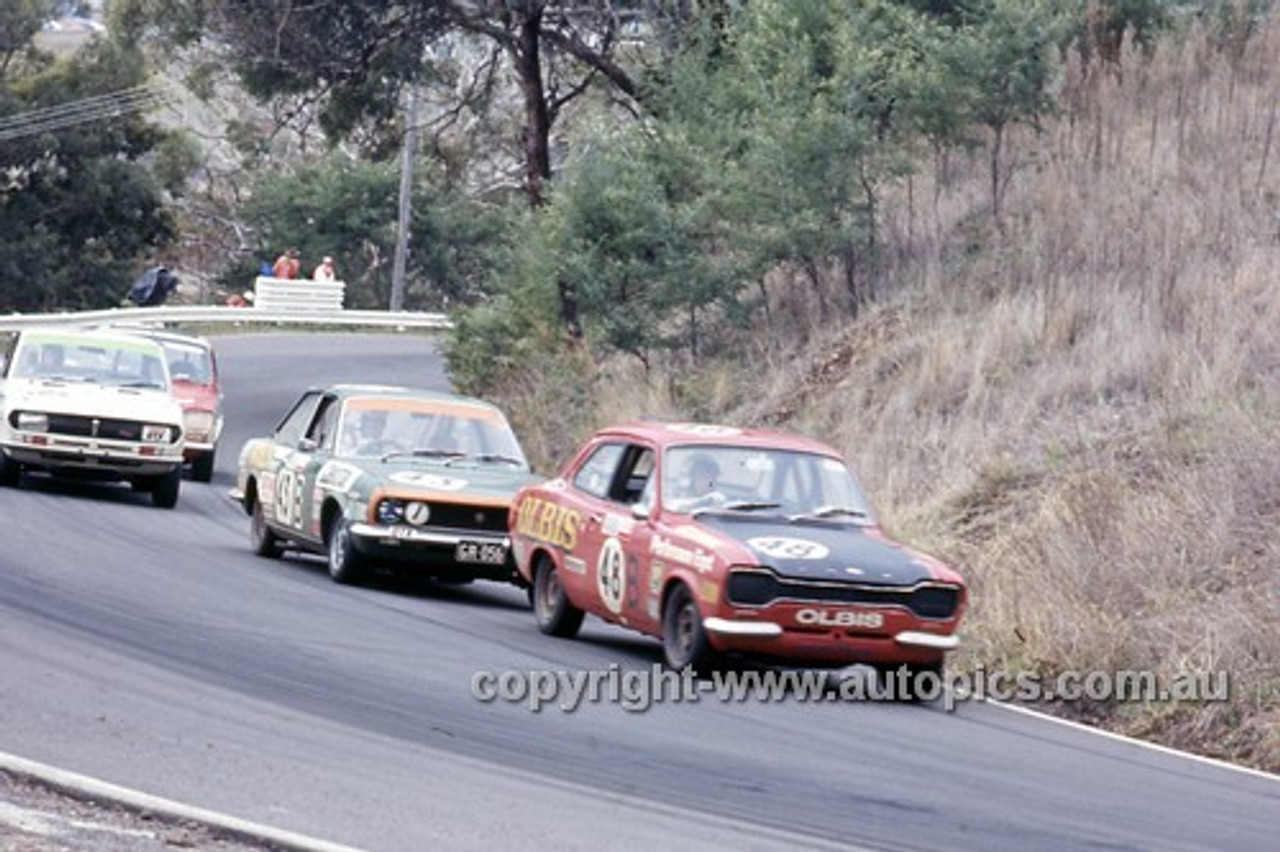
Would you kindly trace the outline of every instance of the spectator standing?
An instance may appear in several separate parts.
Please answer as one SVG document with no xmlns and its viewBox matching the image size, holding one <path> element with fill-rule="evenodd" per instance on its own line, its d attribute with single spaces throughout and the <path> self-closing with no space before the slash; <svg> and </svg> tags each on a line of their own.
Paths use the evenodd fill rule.
<svg viewBox="0 0 1280 852">
<path fill-rule="evenodd" d="M 313 275 L 313 279 L 318 282 L 332 282 L 336 281 L 336 273 L 332 257 L 326 255 L 322 261 L 315 269 Z"/>
<path fill-rule="evenodd" d="M 300 262 L 298 258 L 298 249 L 290 248 L 277 259 L 272 269 L 273 277 L 281 279 L 298 279 L 300 272 Z"/>
</svg>

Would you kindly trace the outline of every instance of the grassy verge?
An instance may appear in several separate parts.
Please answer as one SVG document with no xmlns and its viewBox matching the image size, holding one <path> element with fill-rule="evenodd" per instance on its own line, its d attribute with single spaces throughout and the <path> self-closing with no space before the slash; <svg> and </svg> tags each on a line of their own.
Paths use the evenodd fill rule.
<svg viewBox="0 0 1280 852">
<path fill-rule="evenodd" d="M 1061 117 L 1041 133 L 1014 134 L 1005 220 L 992 222 L 984 197 L 984 160 L 948 163 L 884 204 L 896 254 L 898 293 L 847 319 L 815 315 L 799 281 L 777 290 L 773 326 L 759 329 L 731 362 L 643 374 L 627 362 L 575 370 L 594 389 L 595 407 L 550 406 L 538 374 L 508 400 L 517 419 L 553 436 L 537 448 L 548 464 L 595 424 L 631 416 L 689 416 L 781 425 L 835 442 L 856 463 L 885 520 L 899 535 L 956 561 L 973 585 L 973 602 L 955 667 L 1053 675 L 1065 671 L 1226 672 L 1230 700 L 1054 702 L 1043 709 L 1168 745 L 1280 773 L 1280 464 L 1280 218 L 1279 26 L 1273 25 L 1238 53 L 1222 52 L 1201 35 L 1143 57 L 1131 52 L 1113 69 L 1068 70 Z"/>
</svg>

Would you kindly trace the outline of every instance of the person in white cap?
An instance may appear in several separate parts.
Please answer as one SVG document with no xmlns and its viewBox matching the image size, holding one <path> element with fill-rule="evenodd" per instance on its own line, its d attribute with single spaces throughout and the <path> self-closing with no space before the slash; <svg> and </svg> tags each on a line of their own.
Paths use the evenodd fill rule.
<svg viewBox="0 0 1280 852">
<path fill-rule="evenodd" d="M 320 282 L 332 282 L 336 280 L 336 274 L 332 257 L 326 255 L 322 261 L 315 269 L 313 275 L 314 280 Z"/>
</svg>

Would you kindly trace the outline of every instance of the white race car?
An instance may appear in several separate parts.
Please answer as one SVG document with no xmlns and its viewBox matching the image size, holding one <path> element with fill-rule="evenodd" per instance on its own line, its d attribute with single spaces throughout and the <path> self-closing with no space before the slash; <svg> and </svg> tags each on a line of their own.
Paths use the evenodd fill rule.
<svg viewBox="0 0 1280 852">
<path fill-rule="evenodd" d="M 17 485 L 24 471 L 44 471 L 61 476 L 107 481 L 129 481 L 135 490 L 149 492 L 155 505 L 165 508 L 175 507 L 179 496 L 184 454 L 183 412 L 180 403 L 170 394 L 170 377 L 160 344 L 127 334 L 47 328 L 21 331 L 9 352 L 0 381 L 0 485 Z"/>
</svg>

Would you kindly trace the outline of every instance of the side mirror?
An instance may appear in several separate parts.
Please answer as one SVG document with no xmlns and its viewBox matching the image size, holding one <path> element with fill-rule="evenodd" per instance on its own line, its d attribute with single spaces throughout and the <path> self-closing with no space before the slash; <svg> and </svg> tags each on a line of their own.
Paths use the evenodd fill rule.
<svg viewBox="0 0 1280 852">
<path fill-rule="evenodd" d="M 631 511 L 633 518 L 640 520 L 648 520 L 651 515 L 651 511 L 652 507 L 642 503 L 632 504 Z"/>
<path fill-rule="evenodd" d="M 297 450 L 304 452 L 315 452 L 319 446 L 314 439 L 303 437 L 305 438 L 300 439 L 297 445 Z"/>
</svg>

